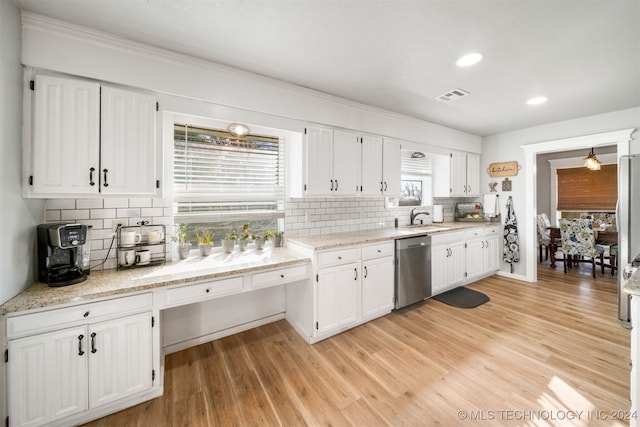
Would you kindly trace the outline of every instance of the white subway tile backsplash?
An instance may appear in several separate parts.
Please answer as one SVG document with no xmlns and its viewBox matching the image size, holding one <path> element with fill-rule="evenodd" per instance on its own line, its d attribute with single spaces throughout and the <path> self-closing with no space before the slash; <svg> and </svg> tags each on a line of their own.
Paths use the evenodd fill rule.
<svg viewBox="0 0 640 427">
<path fill-rule="evenodd" d="M 153 199 L 147 198 L 130 198 L 129 201 L 129 207 L 134 208 L 152 207 L 153 203 Z"/>
<path fill-rule="evenodd" d="M 115 218 L 116 216 L 116 210 L 114 209 L 92 209 L 91 212 L 91 218 L 94 219 L 98 219 Z"/>
<path fill-rule="evenodd" d="M 61 219 L 61 211 L 56 209 L 57 210 L 49 210 L 45 211 L 45 221 L 48 222 L 53 222 L 60 221 Z"/>
<path fill-rule="evenodd" d="M 45 202 L 45 210 L 62 209 L 75 209 L 76 207 L 75 199 L 46 199 Z"/>
<path fill-rule="evenodd" d="M 89 219 L 89 217 L 90 211 L 86 209 L 81 209 L 83 210 L 61 210 L 61 220 L 70 220 Z"/>
<path fill-rule="evenodd" d="M 104 208 L 125 208 L 129 207 L 129 199 L 125 198 L 105 198 L 104 201 Z"/>
<path fill-rule="evenodd" d="M 92 209 L 103 208 L 103 199 L 97 198 L 93 198 L 95 199 L 77 199 L 76 202 L 76 209 Z"/>
<path fill-rule="evenodd" d="M 140 209 L 138 208 L 130 208 L 132 209 L 126 208 L 119 208 L 117 209 L 116 210 L 116 217 L 119 218 L 131 218 L 140 217 Z"/>
<path fill-rule="evenodd" d="M 152 208 L 141 208 L 140 210 L 141 216 L 146 217 L 162 216 L 163 214 L 163 209 L 159 207 L 155 208 L 150 207 Z"/>
</svg>

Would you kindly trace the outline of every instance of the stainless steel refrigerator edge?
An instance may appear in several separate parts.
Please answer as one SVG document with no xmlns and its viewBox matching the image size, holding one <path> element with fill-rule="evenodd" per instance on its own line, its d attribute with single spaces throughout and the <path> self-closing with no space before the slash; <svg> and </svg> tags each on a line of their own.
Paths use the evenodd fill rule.
<svg viewBox="0 0 640 427">
<path fill-rule="evenodd" d="M 625 155 L 619 157 L 619 164 L 618 203 L 616 215 L 619 248 L 618 249 L 618 265 L 619 269 L 618 276 L 618 317 L 624 326 L 629 326 L 630 316 L 629 296 L 622 291 L 629 276 L 632 261 L 640 252 L 640 155 Z"/>
<path fill-rule="evenodd" d="M 429 236 L 419 236 L 395 240 L 396 257 L 395 280 L 395 310 L 423 300 L 431 296 L 431 240 Z"/>
</svg>

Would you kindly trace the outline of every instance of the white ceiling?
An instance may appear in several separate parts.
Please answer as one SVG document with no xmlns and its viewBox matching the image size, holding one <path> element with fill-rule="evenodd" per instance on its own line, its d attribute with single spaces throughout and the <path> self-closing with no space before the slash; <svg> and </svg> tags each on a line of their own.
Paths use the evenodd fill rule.
<svg viewBox="0 0 640 427">
<path fill-rule="evenodd" d="M 640 0 L 111 0 L 14 0 L 20 8 L 58 19 L 253 72 L 313 89 L 483 136 L 553 122 L 640 106 Z M 484 56 L 483 61 L 472 67 L 459 69 L 454 63 L 458 57 L 471 51 L 480 51 Z M 462 88 L 472 94 L 451 103 L 437 102 L 436 97 L 455 88 Z M 540 106 L 525 106 L 526 99 L 541 94 L 548 96 L 549 102 Z"/>
</svg>

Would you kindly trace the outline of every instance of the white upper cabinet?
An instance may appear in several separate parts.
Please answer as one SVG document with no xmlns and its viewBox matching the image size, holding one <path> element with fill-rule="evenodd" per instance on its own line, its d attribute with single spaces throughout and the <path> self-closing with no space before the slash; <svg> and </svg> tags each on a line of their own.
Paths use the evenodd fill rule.
<svg viewBox="0 0 640 427">
<path fill-rule="evenodd" d="M 382 194 L 383 184 L 382 179 L 383 151 L 383 142 L 381 137 L 371 136 L 362 136 L 361 159 L 362 167 L 361 194 L 364 196 L 378 196 Z"/>
<path fill-rule="evenodd" d="M 383 176 L 382 182 L 384 195 L 390 197 L 400 197 L 401 193 L 401 145 L 399 141 L 385 139 L 383 145 L 383 164 L 382 168 Z"/>
<path fill-rule="evenodd" d="M 448 156 L 434 155 L 432 159 L 433 171 L 434 193 L 434 197 L 476 197 L 480 195 L 479 182 L 480 156 L 476 154 L 456 152 L 452 153 Z"/>
<path fill-rule="evenodd" d="M 101 96 L 102 119 L 101 124 L 101 193 L 108 194 L 151 195 L 155 193 L 156 187 L 156 166 L 157 162 L 155 134 L 156 102 L 155 96 L 111 87 L 103 86 Z"/>
<path fill-rule="evenodd" d="M 361 145 L 358 133 L 336 129 L 334 130 L 333 153 L 333 191 L 335 195 L 344 196 L 353 196 L 360 194 L 361 178 Z"/>
<path fill-rule="evenodd" d="M 33 103 L 31 122 L 31 138 L 25 137 L 25 196 L 50 198 L 88 195 L 159 196 L 160 154 L 156 139 L 156 97 L 151 95 L 107 86 L 100 87 L 100 83 L 73 78 L 43 75 L 38 75 L 29 96 Z"/>
<path fill-rule="evenodd" d="M 384 140 L 380 136 L 358 134 L 358 132 L 315 125 L 309 125 L 305 130 L 305 138 L 302 144 L 288 144 L 288 170 L 291 176 L 288 180 L 289 195 L 293 197 L 316 196 L 400 196 L 400 143 L 396 141 Z"/>
<path fill-rule="evenodd" d="M 83 80 L 46 76 L 38 76 L 35 81 L 33 110 L 34 120 L 31 155 L 32 171 L 30 176 L 31 190 L 34 195 L 46 195 L 54 193 L 65 194 L 92 194 L 98 192 L 99 140 L 100 88 L 98 83 Z"/>
</svg>

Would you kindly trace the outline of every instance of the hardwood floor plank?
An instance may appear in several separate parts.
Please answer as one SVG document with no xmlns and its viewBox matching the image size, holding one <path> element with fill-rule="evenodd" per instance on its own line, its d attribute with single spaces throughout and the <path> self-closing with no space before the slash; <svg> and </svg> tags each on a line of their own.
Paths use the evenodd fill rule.
<svg viewBox="0 0 640 427">
<path fill-rule="evenodd" d="M 589 270 L 573 269 L 565 275 L 562 268 L 554 270 L 540 264 L 538 283 L 526 283 L 495 275 L 468 286 L 488 295 L 491 301 L 473 309 L 458 309 L 432 299 L 393 313 L 313 345 L 308 345 L 286 321 L 280 321 L 166 356 L 165 367 L 165 396 L 87 424 L 93 426 L 132 425 L 242 426 L 267 425 L 293 426 L 304 425 L 350 426 L 415 425 L 560 425 L 609 426 L 626 425 L 610 418 L 598 419 L 594 414 L 629 409 L 630 333 L 617 322 L 617 278 L 599 274 L 592 280 Z M 583 410 L 582 418 L 562 419 Z"/>
</svg>

